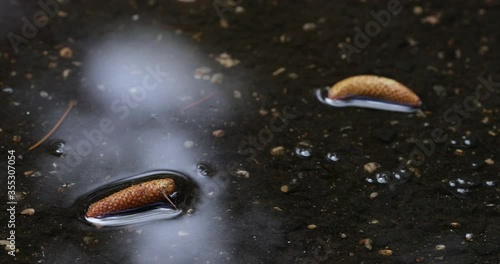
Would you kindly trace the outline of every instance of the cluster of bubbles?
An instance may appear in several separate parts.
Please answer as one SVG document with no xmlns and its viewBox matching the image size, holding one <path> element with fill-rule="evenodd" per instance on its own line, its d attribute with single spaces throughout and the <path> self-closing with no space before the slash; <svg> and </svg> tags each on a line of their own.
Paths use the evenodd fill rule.
<svg viewBox="0 0 500 264">
<path fill-rule="evenodd" d="M 465 198 L 469 196 L 479 187 L 483 186 L 491 188 L 498 187 L 500 182 L 496 180 L 482 180 L 478 178 L 473 178 L 457 177 L 457 178 L 446 181 L 445 185 L 449 192 L 457 197 L 461 198 Z"/>
<path fill-rule="evenodd" d="M 461 138 L 455 139 L 457 138 L 451 139 L 450 140 L 450 144 L 452 147 L 459 148 L 473 148 L 477 147 L 478 140 L 475 137 L 471 136 L 462 136 Z"/>
<path fill-rule="evenodd" d="M 396 184 L 403 183 L 407 181 L 411 178 L 412 174 L 412 172 L 406 168 L 400 168 L 393 171 L 384 171 L 376 173 L 365 178 L 365 181 L 369 183 L 388 184 Z"/>
</svg>

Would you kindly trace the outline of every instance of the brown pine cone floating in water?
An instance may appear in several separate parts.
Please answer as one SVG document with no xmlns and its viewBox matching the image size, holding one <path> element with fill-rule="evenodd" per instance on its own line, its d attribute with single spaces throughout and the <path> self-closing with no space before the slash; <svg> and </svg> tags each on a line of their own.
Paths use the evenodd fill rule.
<svg viewBox="0 0 500 264">
<path fill-rule="evenodd" d="M 111 195 L 92 204 L 85 215 L 87 217 L 99 217 L 107 214 L 140 207 L 148 205 L 153 203 L 167 200 L 170 201 L 167 195 L 170 195 L 175 192 L 175 184 L 173 180 L 169 178 L 161 179 L 145 182 L 129 187 Z"/>
<path fill-rule="evenodd" d="M 360 98 L 373 99 L 381 101 L 414 107 L 420 107 L 421 102 L 418 96 L 411 90 L 402 84 L 392 79 L 373 75 L 361 75 L 347 78 L 337 83 L 329 89 L 328 98 L 336 100 L 343 100 L 353 98 Z"/>
</svg>

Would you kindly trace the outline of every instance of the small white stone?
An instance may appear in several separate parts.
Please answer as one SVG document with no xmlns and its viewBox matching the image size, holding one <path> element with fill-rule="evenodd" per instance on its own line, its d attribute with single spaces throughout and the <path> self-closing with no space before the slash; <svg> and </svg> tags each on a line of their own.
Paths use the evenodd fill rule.
<svg viewBox="0 0 500 264">
<path fill-rule="evenodd" d="M 374 162 L 369 162 L 364 165 L 364 170 L 369 173 L 372 173 L 373 172 L 381 166 L 378 163 Z"/>
<path fill-rule="evenodd" d="M 222 83 L 224 75 L 221 73 L 217 73 L 212 76 L 210 81 L 213 83 L 219 84 Z"/>
<path fill-rule="evenodd" d="M 238 177 L 243 178 L 249 178 L 250 175 L 248 171 L 242 170 L 237 170 L 236 173 L 238 176 Z"/>
<path fill-rule="evenodd" d="M 314 23 L 305 23 L 303 26 L 303 30 L 306 31 L 311 31 L 316 29 L 316 24 Z"/>
<path fill-rule="evenodd" d="M 446 246 L 441 244 L 440 245 L 436 245 L 435 248 L 435 250 L 441 251 L 445 250 Z"/>
<path fill-rule="evenodd" d="M 34 215 L 35 213 L 35 209 L 31 208 L 27 208 L 20 212 L 20 214 L 25 215 Z"/>
<path fill-rule="evenodd" d="M 414 14 L 417 15 L 421 15 L 423 12 L 423 8 L 420 6 L 414 6 L 413 11 Z"/>
<path fill-rule="evenodd" d="M 237 14 L 241 14 L 245 13 L 245 9 L 241 6 L 237 6 L 235 9 L 235 13 Z"/>
</svg>

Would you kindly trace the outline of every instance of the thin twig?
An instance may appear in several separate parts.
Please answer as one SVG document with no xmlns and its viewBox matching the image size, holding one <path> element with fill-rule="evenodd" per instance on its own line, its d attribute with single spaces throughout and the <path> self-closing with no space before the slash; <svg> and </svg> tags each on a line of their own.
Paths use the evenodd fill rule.
<svg viewBox="0 0 500 264">
<path fill-rule="evenodd" d="M 176 210 L 178 210 L 176 206 L 171 200 L 164 190 L 162 190 L 162 193 L 164 196 L 168 201 L 174 208 Z"/>
<path fill-rule="evenodd" d="M 193 103 L 186 106 L 182 108 L 182 112 L 183 111 L 187 109 L 197 105 L 208 99 L 217 93 L 218 92 L 214 92 L 201 99 L 196 102 Z"/>
<path fill-rule="evenodd" d="M 28 151 L 35 149 L 37 147 L 43 143 L 47 138 L 51 136 L 54 131 L 59 127 L 66 117 L 70 111 L 76 103 L 76 101 L 72 100 L 69 103 L 68 107 L 64 113 L 55 125 L 43 138 L 28 149 Z"/>
</svg>

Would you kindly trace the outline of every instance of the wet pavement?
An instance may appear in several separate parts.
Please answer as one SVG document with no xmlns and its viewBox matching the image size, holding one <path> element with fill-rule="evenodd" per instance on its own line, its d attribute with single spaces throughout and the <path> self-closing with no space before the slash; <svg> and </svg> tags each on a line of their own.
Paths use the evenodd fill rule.
<svg viewBox="0 0 500 264">
<path fill-rule="evenodd" d="M 5 249 L 0 259 L 4 263 L 500 263 L 500 122 L 500 53 L 498 49 L 500 4 L 497 0 L 438 4 L 430 1 L 357 1 L 211 1 L 42 1 L 28 4 L 16 0 L 0 2 L 0 76 L 2 119 L 0 128 L 5 176 L 0 178 L 3 187 L 0 242 Z M 404 113 L 352 107 L 338 108 L 322 104 L 314 92 L 353 75 L 372 74 L 393 78 L 411 88 L 423 100 L 422 112 Z M 143 209 L 140 216 L 132 219 L 118 215 L 112 226 L 95 226 L 83 217 L 90 204 L 114 192 L 140 182 L 172 176 L 177 183 L 176 211 L 159 207 Z M 29 149 L 51 131 L 61 118 L 59 127 L 36 148 Z"/>
</svg>

